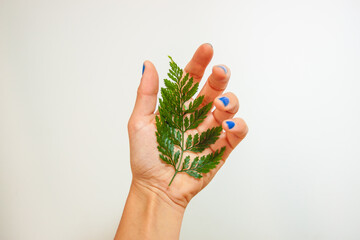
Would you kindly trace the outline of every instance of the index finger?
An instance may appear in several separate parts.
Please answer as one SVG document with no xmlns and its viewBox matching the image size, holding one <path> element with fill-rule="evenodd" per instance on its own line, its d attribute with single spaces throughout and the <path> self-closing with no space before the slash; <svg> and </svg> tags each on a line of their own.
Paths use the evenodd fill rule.
<svg viewBox="0 0 360 240">
<path fill-rule="evenodd" d="M 203 43 L 205 44 L 200 45 L 189 62 L 184 69 L 184 74 L 185 76 L 188 72 L 191 78 L 192 77 L 193 77 L 194 83 L 199 82 L 202 78 L 204 74 L 206 68 L 210 62 L 213 56 L 213 49 L 212 45 L 208 43 Z"/>
</svg>

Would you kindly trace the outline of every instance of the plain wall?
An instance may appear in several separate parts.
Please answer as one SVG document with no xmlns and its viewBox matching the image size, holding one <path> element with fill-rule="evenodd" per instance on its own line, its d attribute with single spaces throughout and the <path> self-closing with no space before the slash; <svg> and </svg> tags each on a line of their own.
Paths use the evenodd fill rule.
<svg viewBox="0 0 360 240">
<path fill-rule="evenodd" d="M 191 1 L 53 0 L 0 0 L 0 240 L 26 239 L 33 240 L 92 240 L 113 238 L 124 206 L 131 179 L 127 130 L 127 122 L 132 110 L 144 60 L 149 59 L 157 67 L 162 87 L 168 68 L 168 54 L 183 68 L 201 43 L 210 42 L 214 47 L 214 56 L 205 74 L 206 79 L 214 64 L 227 64 L 232 73 L 228 89 L 238 95 L 241 107 L 237 116 L 245 119 L 250 127 L 249 135 L 232 154 L 213 182 L 190 203 L 183 221 L 181 239 L 215 240 L 220 239 L 275 240 L 305 240 L 360 239 L 360 83 L 360 2 L 356 0 L 267 1 L 263 0 L 225 1 Z"/>
</svg>

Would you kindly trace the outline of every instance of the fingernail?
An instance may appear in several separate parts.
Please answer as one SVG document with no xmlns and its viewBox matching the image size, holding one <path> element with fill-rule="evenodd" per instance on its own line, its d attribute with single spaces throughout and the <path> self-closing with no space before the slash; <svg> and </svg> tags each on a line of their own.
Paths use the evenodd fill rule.
<svg viewBox="0 0 360 240">
<path fill-rule="evenodd" d="M 221 100 L 223 103 L 225 107 L 229 104 L 229 98 L 224 96 L 218 99 Z"/>
<path fill-rule="evenodd" d="M 210 43 L 206 43 L 209 45 L 213 48 L 212 44 Z"/>
<path fill-rule="evenodd" d="M 225 73 L 227 73 L 227 69 L 223 66 L 219 65 L 217 66 L 223 69 Z"/>
<path fill-rule="evenodd" d="M 235 125 L 236 124 L 232 121 L 226 121 L 226 125 L 227 124 L 229 129 L 232 129 Z"/>
<path fill-rule="evenodd" d="M 145 65 L 143 63 L 142 74 L 143 75 L 145 69 Z"/>
</svg>

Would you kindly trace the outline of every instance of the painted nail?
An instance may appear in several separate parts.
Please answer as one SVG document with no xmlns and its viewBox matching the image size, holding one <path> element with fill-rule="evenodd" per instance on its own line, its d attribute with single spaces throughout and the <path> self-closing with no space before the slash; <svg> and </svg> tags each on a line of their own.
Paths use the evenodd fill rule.
<svg viewBox="0 0 360 240">
<path fill-rule="evenodd" d="M 229 129 L 232 129 L 235 125 L 236 124 L 232 121 L 226 121 L 226 125 L 227 124 Z"/>
<path fill-rule="evenodd" d="M 227 73 L 227 69 L 223 66 L 219 65 L 217 66 L 223 69 L 225 73 Z"/>
<path fill-rule="evenodd" d="M 143 63 L 142 74 L 143 74 L 145 69 L 145 65 Z"/>
<path fill-rule="evenodd" d="M 218 99 L 221 100 L 223 103 L 225 107 L 229 104 L 229 98 L 224 96 Z"/>
</svg>

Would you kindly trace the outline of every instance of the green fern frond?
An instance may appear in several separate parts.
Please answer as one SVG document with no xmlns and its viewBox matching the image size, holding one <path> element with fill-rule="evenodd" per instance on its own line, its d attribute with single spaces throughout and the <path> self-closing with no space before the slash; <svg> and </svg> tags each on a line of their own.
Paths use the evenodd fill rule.
<svg viewBox="0 0 360 240">
<path fill-rule="evenodd" d="M 198 127 L 205 119 L 212 106 L 212 102 L 201 107 L 205 96 L 198 96 L 195 100 L 191 100 L 199 89 L 199 83 L 195 83 L 192 77 L 187 73 L 183 76 L 184 71 L 176 64 L 169 55 L 170 61 L 170 68 L 167 75 L 170 79 L 164 79 L 165 88 L 161 88 L 161 99 L 159 99 L 159 116 L 156 116 L 156 136 L 158 144 L 159 157 L 164 163 L 174 166 L 175 172 L 168 186 L 170 186 L 177 173 L 184 172 L 193 177 L 197 178 L 201 178 L 203 173 L 208 173 L 211 169 L 215 168 L 220 161 L 225 151 L 225 146 L 210 154 L 190 159 L 190 156 L 184 156 L 184 152 L 191 152 L 200 153 L 216 142 L 220 135 L 222 130 L 221 126 L 215 127 L 194 135 L 188 135 L 185 140 L 185 133 L 190 130 Z"/>
</svg>

